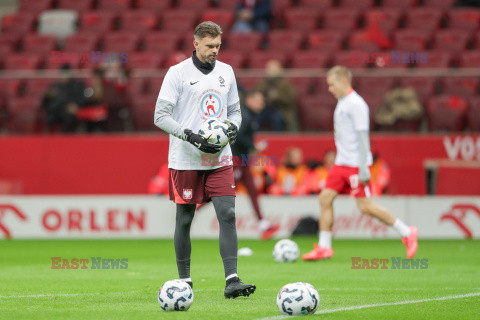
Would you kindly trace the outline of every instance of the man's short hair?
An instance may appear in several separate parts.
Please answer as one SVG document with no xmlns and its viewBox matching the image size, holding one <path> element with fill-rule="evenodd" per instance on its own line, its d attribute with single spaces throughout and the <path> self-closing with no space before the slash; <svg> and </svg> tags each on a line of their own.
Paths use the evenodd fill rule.
<svg viewBox="0 0 480 320">
<path fill-rule="evenodd" d="M 195 40 L 200 40 L 206 37 L 216 38 L 217 37 L 223 34 L 220 26 L 217 24 L 211 21 L 205 21 L 201 23 L 195 28 L 194 35 Z"/>
<path fill-rule="evenodd" d="M 331 75 L 335 75 L 340 78 L 345 78 L 351 85 L 352 79 L 352 74 L 350 70 L 344 66 L 343 66 L 338 65 L 333 67 L 329 70 L 328 71 L 326 76 L 328 77 Z"/>
</svg>

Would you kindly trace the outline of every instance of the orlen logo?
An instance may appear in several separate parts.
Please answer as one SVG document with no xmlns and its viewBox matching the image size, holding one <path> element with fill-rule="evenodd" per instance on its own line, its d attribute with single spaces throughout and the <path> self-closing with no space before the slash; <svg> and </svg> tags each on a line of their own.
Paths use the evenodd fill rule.
<svg viewBox="0 0 480 320">
<path fill-rule="evenodd" d="M 6 238 L 11 238 L 11 234 L 9 229 L 4 225 L 3 225 L 2 221 L 5 215 L 8 213 L 15 215 L 20 219 L 26 221 L 27 217 L 16 207 L 12 205 L 6 204 L 0 204 L 0 229 Z"/>
<path fill-rule="evenodd" d="M 466 218 L 469 213 L 476 214 L 480 219 L 480 210 L 477 206 L 470 204 L 456 204 L 451 207 L 450 211 L 441 216 L 440 221 L 449 220 L 453 222 L 457 227 L 461 229 L 464 234 L 466 238 L 473 238 L 472 229 L 466 223 Z"/>
</svg>

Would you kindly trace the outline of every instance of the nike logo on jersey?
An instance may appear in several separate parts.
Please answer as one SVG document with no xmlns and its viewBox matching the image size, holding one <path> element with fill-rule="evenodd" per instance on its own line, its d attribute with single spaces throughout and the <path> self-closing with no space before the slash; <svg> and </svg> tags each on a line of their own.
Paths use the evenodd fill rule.
<svg viewBox="0 0 480 320">
<path fill-rule="evenodd" d="M 193 85 L 199 82 L 200 81 L 195 81 L 197 82 L 190 82 L 190 85 Z"/>
</svg>

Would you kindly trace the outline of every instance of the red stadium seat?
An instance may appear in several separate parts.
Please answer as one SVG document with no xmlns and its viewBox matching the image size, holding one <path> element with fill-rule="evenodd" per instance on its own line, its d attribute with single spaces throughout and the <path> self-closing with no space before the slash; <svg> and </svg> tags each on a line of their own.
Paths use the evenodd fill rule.
<svg viewBox="0 0 480 320">
<path fill-rule="evenodd" d="M 467 114 L 467 122 L 469 129 L 473 131 L 480 132 L 480 116 L 479 118 L 480 110 L 480 96 L 476 96 L 471 98 L 470 99 L 470 103 L 469 110 Z"/>
<path fill-rule="evenodd" d="M 165 53 L 169 53 L 173 52 L 177 50 L 179 46 L 180 34 L 172 32 L 150 32 L 152 33 L 147 33 L 144 39 L 144 51 L 148 51 L 157 52 L 162 54 Z"/>
<path fill-rule="evenodd" d="M 359 14 L 357 10 L 348 8 L 343 8 L 339 9 L 338 8 L 334 9 L 330 9 L 325 12 L 323 19 L 323 24 L 326 29 L 337 30 L 348 31 L 352 30 L 356 28 L 358 24 Z"/>
<path fill-rule="evenodd" d="M 164 65 L 165 68 L 168 68 L 179 63 L 192 56 L 192 51 L 188 50 L 184 50 L 182 51 L 178 51 L 171 53 L 170 54 L 167 58 Z"/>
<path fill-rule="evenodd" d="M 45 68 L 48 69 L 60 69 L 63 65 L 67 64 L 73 69 L 79 69 L 82 64 L 91 63 L 92 57 L 91 51 L 57 51 L 50 54 L 51 55 L 46 55 Z"/>
<path fill-rule="evenodd" d="M 396 50 L 400 50 L 404 52 L 417 52 L 425 50 L 427 44 L 430 38 L 430 34 L 429 32 L 416 29 L 400 29 L 395 32 L 394 37 L 394 47 Z"/>
<path fill-rule="evenodd" d="M 131 0 L 99 0 L 100 2 L 98 6 L 99 9 L 104 10 L 121 12 L 128 11 L 131 7 Z"/>
<path fill-rule="evenodd" d="M 465 68 L 480 68 L 480 50 L 475 50 L 477 51 L 466 51 L 461 54 L 459 66 Z"/>
<path fill-rule="evenodd" d="M 444 94 L 448 94 L 460 96 L 465 98 L 474 96 L 478 94 L 479 84 L 479 77 L 447 77 L 441 80 Z"/>
<path fill-rule="evenodd" d="M 303 38 L 303 34 L 301 32 L 294 30 L 274 30 L 269 32 L 268 37 L 268 46 L 269 50 L 275 50 L 279 52 L 290 52 L 299 50 L 301 46 Z"/>
<path fill-rule="evenodd" d="M 201 17 L 201 21 L 212 21 L 218 24 L 221 28 L 223 32 L 225 32 L 230 29 L 230 28 L 234 21 L 234 17 L 233 12 L 228 10 L 222 9 L 206 9 Z"/>
<path fill-rule="evenodd" d="M 368 62 L 361 60 L 356 59 L 355 56 L 355 52 L 351 51 L 342 51 L 335 53 L 333 56 L 333 65 L 342 65 L 348 68 L 366 68 L 368 63 Z"/>
<path fill-rule="evenodd" d="M 12 98 L 13 97 L 15 97 L 19 95 L 19 90 L 23 82 L 19 79 L 0 79 L 0 110 L 2 110 L 5 106 L 6 102 Z"/>
<path fill-rule="evenodd" d="M 1 30 L 3 34 L 7 34 L 11 33 L 12 34 L 23 35 L 33 31 L 34 24 L 36 20 L 36 14 L 29 12 L 19 12 L 15 14 L 8 14 L 2 17 Z"/>
<path fill-rule="evenodd" d="M 154 124 L 154 114 L 157 95 L 148 95 L 146 96 L 137 97 L 134 100 L 133 109 L 132 109 L 134 125 L 136 130 L 143 131 L 147 131 L 160 130 Z"/>
<path fill-rule="evenodd" d="M 64 9 L 73 10 L 79 12 L 80 14 L 86 11 L 87 11 L 91 10 L 92 6 L 92 0 L 57 0 L 57 3 L 58 9 Z"/>
<path fill-rule="evenodd" d="M 374 130 L 378 128 L 376 128 L 375 118 L 376 110 L 383 104 L 384 100 L 384 96 L 379 94 L 373 93 L 373 94 L 366 95 L 368 94 L 363 94 L 361 95 L 367 104 L 369 108 L 369 120 L 370 130 Z"/>
<path fill-rule="evenodd" d="M 128 84 L 127 89 L 126 89 L 129 96 L 130 96 L 132 100 L 132 102 L 135 97 L 146 95 L 147 91 L 147 83 L 145 78 L 140 78 L 136 77 L 134 78 L 130 78 Z"/>
<path fill-rule="evenodd" d="M 448 12 L 449 20 L 449 27 L 451 28 L 467 30 L 473 31 L 478 29 L 480 24 L 480 13 L 478 9 L 468 8 L 463 9 L 453 9 Z"/>
<path fill-rule="evenodd" d="M 216 1 L 216 7 L 220 9 L 227 10 L 234 12 L 237 7 L 238 3 L 237 1 Z M 276 0 L 275 2 L 277 2 Z"/>
<path fill-rule="evenodd" d="M 442 1 L 436 0 L 423 0 L 423 6 L 428 7 L 434 7 L 438 8 L 447 9 L 452 8 L 456 1 L 458 0 L 440 0 Z"/>
<path fill-rule="evenodd" d="M 25 95 L 28 96 L 43 97 L 47 91 L 51 84 L 57 81 L 57 79 L 47 78 L 39 78 L 35 79 L 28 79 L 26 82 L 26 88 Z"/>
<path fill-rule="evenodd" d="M 396 0 L 382 0 L 382 7 L 393 7 L 406 9 L 407 8 L 413 7 L 417 5 L 418 5 L 418 0 L 400 0 L 402 1 Z"/>
<path fill-rule="evenodd" d="M 33 53 L 17 53 L 19 54 L 10 55 L 4 59 L 4 69 L 9 70 L 16 70 L 14 69 L 24 70 L 37 69 L 42 61 L 41 56 Z"/>
<path fill-rule="evenodd" d="M 384 8 L 380 9 L 369 10 L 365 13 L 366 25 L 368 26 L 372 25 L 376 23 L 380 26 L 381 30 L 387 34 L 389 34 L 398 27 L 399 21 L 403 13 L 401 9 L 397 8 Z"/>
<path fill-rule="evenodd" d="M 362 10 L 367 9 L 373 7 L 374 3 L 374 0 L 341 0 L 340 2 L 340 6 L 343 7 L 350 8 L 354 8 Z"/>
<path fill-rule="evenodd" d="M 426 62 L 422 62 L 416 63 L 417 68 L 449 68 L 452 61 L 452 54 L 445 52 L 434 51 L 425 52 L 425 54 L 428 55 L 427 60 Z"/>
<path fill-rule="evenodd" d="M 1 57 L 4 57 L 8 55 L 14 51 L 13 46 L 10 40 L 0 37 L 0 64 L 2 59 Z"/>
<path fill-rule="evenodd" d="M 286 53 L 282 52 L 279 52 L 275 50 L 271 50 L 267 51 L 258 51 L 249 56 L 249 67 L 253 69 L 264 69 L 266 65 L 267 62 L 271 60 L 277 60 L 284 66 L 285 66 L 287 61 L 287 57 Z"/>
<path fill-rule="evenodd" d="M 104 40 L 104 44 L 103 51 L 110 52 L 128 52 L 135 51 L 139 42 L 140 35 L 134 32 L 126 31 L 119 31 L 121 32 L 110 33 L 105 36 Z"/>
<path fill-rule="evenodd" d="M 171 7 L 171 1 L 159 0 L 136 0 L 137 6 L 139 10 L 145 10 L 156 13 L 156 14 L 161 13 L 167 10 Z"/>
<path fill-rule="evenodd" d="M 445 29 L 447 30 L 443 30 L 437 31 L 434 35 L 434 45 L 433 49 L 438 51 L 461 52 L 465 50 L 471 36 L 462 30 L 455 29 L 453 30 Z"/>
<path fill-rule="evenodd" d="M 242 52 L 249 53 L 256 50 L 259 50 L 263 39 L 263 35 L 259 33 L 233 33 L 228 36 L 227 41 L 227 46 L 228 50 L 234 50 Z M 223 49 L 223 44 L 222 47 Z"/>
<path fill-rule="evenodd" d="M 158 95 L 160 90 L 163 83 L 164 78 L 152 78 L 147 81 L 147 91 L 149 94 L 150 95 Z"/>
<path fill-rule="evenodd" d="M 329 30 L 325 30 L 321 31 L 315 31 L 309 34 L 308 39 L 308 46 L 310 50 L 330 52 L 340 51 L 342 46 L 342 42 L 345 37 L 345 33 L 341 31 Z"/>
<path fill-rule="evenodd" d="M 50 0 L 21 0 L 20 3 L 19 7 L 19 11 L 23 12 L 28 11 L 33 12 L 38 14 L 42 11 L 51 9 L 52 5 L 52 1 Z"/>
<path fill-rule="evenodd" d="M 417 93 L 418 97 L 422 104 L 426 104 L 425 103 L 429 97 L 430 98 L 435 92 L 435 85 L 436 79 L 432 77 L 401 77 L 400 80 L 400 85 L 403 87 L 410 87 L 414 88 Z"/>
<path fill-rule="evenodd" d="M 88 52 L 97 50 L 98 40 L 99 42 L 99 37 L 97 34 L 88 32 L 81 32 L 67 37 L 65 40 L 63 50 L 69 52 L 75 52 L 73 51 L 82 52 Z"/>
<path fill-rule="evenodd" d="M 313 78 L 297 77 L 288 77 L 287 80 L 290 81 L 295 88 L 296 90 L 297 96 L 302 96 L 315 93 L 318 91 L 324 93 L 323 91 L 316 90 L 319 86 L 317 81 L 315 80 L 318 80 Z M 322 83 L 325 82 L 321 78 Z"/>
<path fill-rule="evenodd" d="M 301 7 L 315 10 L 321 10 L 333 7 L 333 0 L 301 0 L 300 3 L 300 5 Z"/>
<path fill-rule="evenodd" d="M 162 20 L 162 24 L 161 30 L 164 30 L 180 32 L 191 33 L 193 34 L 193 30 L 197 21 L 198 13 L 193 11 L 175 10 L 172 10 L 164 12 Z"/>
<path fill-rule="evenodd" d="M 211 0 L 177 0 L 177 5 L 178 9 L 185 10 L 203 11 L 207 9 L 210 5 Z"/>
<path fill-rule="evenodd" d="M 237 80 L 244 89 L 248 91 L 248 90 L 252 90 L 256 88 L 260 82 L 261 80 L 261 78 L 255 77 L 241 77 L 243 78 L 238 78 Z"/>
<path fill-rule="evenodd" d="M 427 106 L 428 125 L 430 130 L 435 131 L 461 131 L 464 129 L 468 106 L 466 100 L 460 97 L 449 95 L 441 95 L 431 98 Z"/>
<path fill-rule="evenodd" d="M 128 11 L 122 14 L 121 18 L 122 28 L 123 30 L 141 33 L 149 31 L 154 29 L 157 25 L 157 17 L 154 12 L 144 10 L 140 11 L 138 9 L 134 11 Z"/>
<path fill-rule="evenodd" d="M 8 101 L 7 108 L 8 119 L 7 122 L 7 130 L 11 133 L 33 133 L 38 131 L 39 127 L 39 113 L 41 101 L 41 97 L 35 96 L 33 97 L 29 97 L 13 98 Z"/>
<path fill-rule="evenodd" d="M 113 20 L 114 16 L 111 12 L 107 11 L 89 11 L 85 12 L 81 15 L 80 24 L 80 30 L 95 33 L 99 35 L 109 31 L 112 29 Z"/>
<path fill-rule="evenodd" d="M 355 90 L 361 95 L 369 96 L 373 95 L 377 95 L 381 97 L 386 93 L 392 89 L 394 83 L 394 79 L 390 77 L 357 77 L 357 84 Z"/>
<path fill-rule="evenodd" d="M 284 13 L 287 12 L 292 5 L 292 1 L 290 0 L 276 0 L 271 2 L 272 8 L 272 12 L 274 17 L 279 17 L 283 16 Z M 220 2 L 225 2 L 223 1 L 222 1 Z M 319 0 L 315 0 L 317 1 Z"/>
<path fill-rule="evenodd" d="M 300 31 L 305 32 L 316 29 L 318 24 L 318 13 L 314 10 L 307 8 L 298 8 L 289 10 L 285 13 L 285 17 L 286 25 L 288 29 Z"/>
<path fill-rule="evenodd" d="M 230 50 L 226 50 L 224 51 L 220 51 L 220 53 L 218 59 L 220 61 L 228 64 L 232 66 L 234 70 L 245 67 L 244 66 L 245 61 L 245 57 L 244 53 Z"/>
<path fill-rule="evenodd" d="M 291 67 L 294 68 L 325 68 L 330 60 L 330 54 L 325 52 L 305 51 L 300 51 L 292 56 L 292 60 Z"/>
<path fill-rule="evenodd" d="M 31 52 L 45 54 L 49 53 L 55 50 L 57 45 L 57 38 L 52 36 L 41 35 L 35 34 L 29 34 L 24 37 L 23 42 L 23 52 Z"/>
<path fill-rule="evenodd" d="M 336 104 L 335 98 L 330 94 L 323 95 L 314 95 L 302 97 L 299 102 L 299 116 L 302 129 L 306 131 L 333 131 L 333 115 Z"/>
<path fill-rule="evenodd" d="M 128 61 L 126 65 L 128 69 L 150 69 L 154 70 L 160 68 L 164 59 L 162 55 L 158 53 L 152 52 L 128 52 Z"/>
<path fill-rule="evenodd" d="M 349 48 L 352 50 L 360 50 L 366 52 L 373 52 L 380 51 L 381 49 L 379 45 L 373 41 L 371 39 L 368 34 L 364 31 L 360 31 L 354 31 L 350 38 L 349 44 Z"/>
<path fill-rule="evenodd" d="M 406 11 L 406 24 L 408 28 L 413 29 L 417 29 L 427 31 L 434 31 L 440 27 L 440 22 L 442 18 L 443 14 L 443 10 L 436 8 L 428 8 L 421 7 L 417 8 L 413 8 Z"/>
</svg>

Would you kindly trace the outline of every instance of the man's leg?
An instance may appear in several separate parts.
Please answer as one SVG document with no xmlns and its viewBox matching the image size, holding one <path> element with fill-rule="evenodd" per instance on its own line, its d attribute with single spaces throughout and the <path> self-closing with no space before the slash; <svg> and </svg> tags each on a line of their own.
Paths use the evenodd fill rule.
<svg viewBox="0 0 480 320">
<path fill-rule="evenodd" d="M 417 229 L 413 226 L 409 227 L 403 222 L 399 219 L 394 216 L 389 210 L 371 201 L 371 199 L 366 197 L 362 197 L 360 198 L 356 198 L 357 204 L 360 210 L 364 213 L 375 217 L 386 224 L 393 227 L 401 234 L 402 238 L 402 242 L 406 245 L 407 249 L 407 256 L 409 259 L 413 258 L 417 250 L 418 245 L 417 240 Z"/>
<path fill-rule="evenodd" d="M 190 264 L 191 248 L 190 231 L 191 225 L 194 215 L 196 204 L 176 204 L 176 222 L 174 236 L 174 242 L 176 257 L 178 271 L 180 279 L 185 281 L 193 286 L 190 276 Z"/>
<path fill-rule="evenodd" d="M 239 296 L 248 296 L 254 292 L 256 288 L 255 285 L 249 285 L 242 283 L 237 274 L 237 259 L 238 243 L 235 222 L 235 196 L 218 196 L 212 198 L 218 221 L 220 230 L 219 237 L 219 241 L 220 251 L 224 265 L 225 276 L 226 278 L 225 298 L 235 298 Z"/>
<path fill-rule="evenodd" d="M 333 251 L 331 247 L 332 237 L 331 232 L 333 225 L 334 218 L 333 215 L 333 202 L 338 194 L 334 189 L 327 189 L 322 190 L 319 198 L 321 210 L 320 221 L 319 220 L 320 227 L 319 244 L 314 244 L 314 250 L 310 252 L 303 255 L 302 258 L 304 260 L 318 260 L 333 257 Z"/>
</svg>

